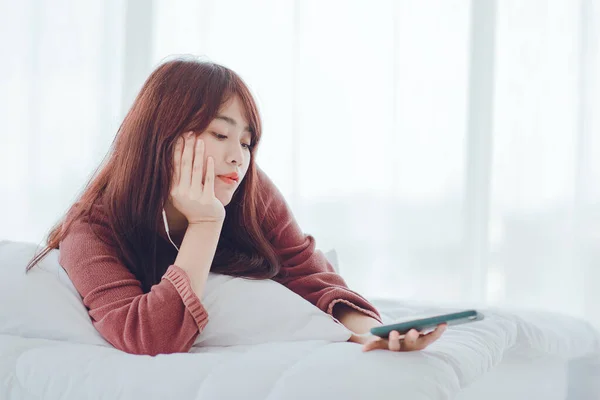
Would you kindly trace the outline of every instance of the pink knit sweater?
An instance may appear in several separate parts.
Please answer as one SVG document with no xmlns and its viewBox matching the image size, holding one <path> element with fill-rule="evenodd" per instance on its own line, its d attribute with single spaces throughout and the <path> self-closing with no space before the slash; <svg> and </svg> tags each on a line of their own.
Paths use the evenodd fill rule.
<svg viewBox="0 0 600 400">
<path fill-rule="evenodd" d="M 60 263 L 66 271 L 81 296 L 95 327 L 105 339 L 117 348 L 129 353 L 154 355 L 162 353 L 187 352 L 209 321 L 209 316 L 201 301 L 191 288 L 187 274 L 173 263 L 176 257 L 175 249 L 161 235 L 157 251 L 157 260 L 168 267 L 160 283 L 154 285 L 148 293 L 144 293 L 140 283 L 118 258 L 115 243 L 108 225 L 106 215 L 100 205 L 93 207 L 94 218 L 81 217 L 73 223 L 66 237 L 60 243 Z M 261 222 L 266 235 L 275 248 L 282 261 L 282 269 L 287 272 L 285 277 L 277 276 L 273 279 L 304 298 L 325 312 L 331 314 L 335 304 L 342 302 L 380 321 L 380 317 L 376 309 L 362 297 L 349 289 L 342 278 L 336 273 L 321 251 L 315 249 L 314 237 L 302 233 L 282 195 L 265 173 L 258 169 L 260 187 L 267 191 L 269 200 L 266 205 L 275 211 L 276 219 Z"/>
</svg>

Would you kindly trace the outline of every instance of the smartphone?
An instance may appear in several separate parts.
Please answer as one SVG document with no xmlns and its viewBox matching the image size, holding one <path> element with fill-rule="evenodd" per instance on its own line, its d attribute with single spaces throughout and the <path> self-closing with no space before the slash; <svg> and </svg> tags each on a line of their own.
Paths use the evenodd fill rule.
<svg viewBox="0 0 600 400">
<path fill-rule="evenodd" d="M 417 331 L 432 330 L 438 325 L 444 323 L 451 325 L 456 325 L 483 320 L 485 315 L 475 310 L 467 310 L 458 312 L 427 317 L 421 317 L 409 316 L 410 320 L 395 323 L 371 328 L 371 334 L 384 338 L 388 338 L 391 331 L 398 331 L 402 336 L 412 329 L 416 329 Z"/>
</svg>

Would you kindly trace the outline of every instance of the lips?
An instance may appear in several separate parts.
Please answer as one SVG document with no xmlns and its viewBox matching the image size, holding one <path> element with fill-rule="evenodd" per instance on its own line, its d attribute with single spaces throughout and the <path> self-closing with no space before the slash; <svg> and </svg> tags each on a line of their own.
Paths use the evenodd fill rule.
<svg viewBox="0 0 600 400">
<path fill-rule="evenodd" d="M 218 178 L 224 182 L 228 184 L 233 184 L 231 185 L 237 184 L 237 181 L 233 179 L 223 176 L 219 175 Z"/>
<path fill-rule="evenodd" d="M 235 172 L 233 173 L 221 175 L 217 175 L 221 178 L 227 178 L 227 179 L 235 181 L 236 183 L 239 181 L 239 177 L 237 173 Z"/>
</svg>

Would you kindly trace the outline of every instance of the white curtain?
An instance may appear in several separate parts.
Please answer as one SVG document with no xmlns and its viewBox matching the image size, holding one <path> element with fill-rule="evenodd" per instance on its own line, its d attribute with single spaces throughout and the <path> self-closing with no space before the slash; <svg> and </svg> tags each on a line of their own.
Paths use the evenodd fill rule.
<svg viewBox="0 0 600 400">
<path fill-rule="evenodd" d="M 2 219 L 0 238 L 39 242 L 75 197 L 104 156 L 128 107 L 148 74 L 159 62 L 175 54 L 200 54 L 232 68 L 244 78 L 257 96 L 264 124 L 264 140 L 257 161 L 280 187 L 305 232 L 313 234 L 321 250 L 337 249 L 343 276 L 352 288 L 368 296 L 436 302 L 484 302 L 491 305 L 544 309 L 584 317 L 600 326 L 600 148 L 600 83 L 599 78 L 600 0 L 451 0 L 335 0 L 115 0 L 96 2 L 33 0 L 17 2 L 0 2 L 3 60 L 0 64 L 0 115 L 2 123 L 0 152 Z"/>
</svg>

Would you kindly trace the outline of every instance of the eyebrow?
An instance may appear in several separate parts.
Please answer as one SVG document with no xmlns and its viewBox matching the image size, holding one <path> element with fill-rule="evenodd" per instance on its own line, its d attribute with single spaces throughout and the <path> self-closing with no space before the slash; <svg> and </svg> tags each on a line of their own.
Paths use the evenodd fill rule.
<svg viewBox="0 0 600 400">
<path fill-rule="evenodd" d="M 239 126 L 238 125 L 237 121 L 234 119 L 230 117 L 223 115 L 220 114 L 215 117 L 215 119 L 217 119 L 222 120 L 226 122 L 235 127 Z M 249 132 L 247 133 L 252 133 L 252 132 L 249 126 L 244 127 L 244 131 Z"/>
</svg>

